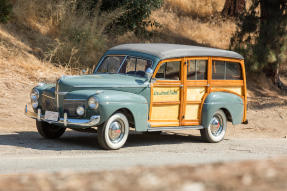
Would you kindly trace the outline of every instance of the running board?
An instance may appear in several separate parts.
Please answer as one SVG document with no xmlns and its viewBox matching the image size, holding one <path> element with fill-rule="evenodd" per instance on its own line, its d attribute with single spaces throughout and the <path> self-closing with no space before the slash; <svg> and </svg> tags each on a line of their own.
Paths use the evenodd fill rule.
<svg viewBox="0 0 287 191">
<path fill-rule="evenodd" d="M 200 125 L 198 126 L 181 126 L 165 127 L 150 127 L 146 130 L 149 132 L 160 131 L 177 130 L 195 130 L 204 129 L 204 127 Z"/>
</svg>

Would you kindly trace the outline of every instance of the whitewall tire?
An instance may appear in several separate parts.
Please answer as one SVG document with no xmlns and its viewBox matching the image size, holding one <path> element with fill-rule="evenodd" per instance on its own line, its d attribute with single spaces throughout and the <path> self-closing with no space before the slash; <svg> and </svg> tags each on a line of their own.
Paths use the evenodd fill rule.
<svg viewBox="0 0 287 191">
<path fill-rule="evenodd" d="M 105 149 L 110 150 L 114 150 L 119 149 L 125 144 L 128 137 L 129 131 L 129 124 L 127 119 L 125 115 L 121 113 L 115 113 L 106 121 L 104 125 L 98 128 L 98 141 L 100 145 L 101 146 Z"/>
<path fill-rule="evenodd" d="M 202 137 L 205 141 L 213 143 L 219 142 L 223 140 L 226 133 L 227 126 L 227 122 L 225 113 L 221 110 L 217 110 L 213 115 L 213 116 L 208 125 L 209 126 L 205 128 L 200 131 Z"/>
</svg>

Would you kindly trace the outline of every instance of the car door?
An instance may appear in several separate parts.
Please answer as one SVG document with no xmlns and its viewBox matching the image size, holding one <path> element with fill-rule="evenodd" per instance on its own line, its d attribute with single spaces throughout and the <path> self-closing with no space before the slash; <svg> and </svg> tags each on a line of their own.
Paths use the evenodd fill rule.
<svg viewBox="0 0 287 191">
<path fill-rule="evenodd" d="M 184 91 L 183 84 L 184 80 L 183 79 L 183 70 L 182 70 L 184 62 L 183 57 L 178 59 L 173 59 L 165 60 L 160 62 L 155 70 L 152 80 L 151 85 L 150 110 L 149 115 L 149 122 L 152 127 L 181 126 L 182 107 Z"/>
<path fill-rule="evenodd" d="M 202 105 L 207 94 L 209 90 L 208 77 L 208 67 L 209 57 L 199 57 L 197 58 L 187 58 L 185 59 L 183 79 L 184 91 L 183 101 L 182 108 L 182 118 L 181 125 L 184 126 L 196 125 L 200 125 L 201 119 L 201 111 Z"/>
</svg>

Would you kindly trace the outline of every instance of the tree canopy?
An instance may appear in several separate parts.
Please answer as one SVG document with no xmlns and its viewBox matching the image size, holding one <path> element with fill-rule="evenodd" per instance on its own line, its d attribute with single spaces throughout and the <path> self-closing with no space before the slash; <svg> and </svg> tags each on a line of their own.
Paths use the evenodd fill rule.
<svg viewBox="0 0 287 191">
<path fill-rule="evenodd" d="M 287 21 L 287 0 L 253 0 L 250 9 L 245 11 L 240 17 L 239 25 L 239 29 L 231 41 L 231 47 L 243 54 L 246 59 L 248 69 L 252 71 L 263 71 L 274 77 L 274 82 L 280 84 L 280 80 L 279 76 L 280 72 L 280 66 L 286 64 L 287 58 Z"/>
</svg>

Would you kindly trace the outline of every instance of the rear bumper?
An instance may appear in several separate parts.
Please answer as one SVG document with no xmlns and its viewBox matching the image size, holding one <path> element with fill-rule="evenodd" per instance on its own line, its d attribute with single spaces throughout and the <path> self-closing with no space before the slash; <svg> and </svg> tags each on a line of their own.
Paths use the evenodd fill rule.
<svg viewBox="0 0 287 191">
<path fill-rule="evenodd" d="M 98 115 L 91 116 L 90 119 L 70 119 L 68 118 L 66 113 L 64 114 L 64 118 L 59 118 L 59 120 L 58 121 L 54 121 L 46 120 L 44 117 L 44 115 L 41 115 L 41 111 L 42 110 L 38 109 L 38 113 L 36 113 L 33 111 L 29 111 L 27 106 L 26 104 L 24 114 L 28 117 L 35 119 L 39 121 L 43 121 L 48 123 L 62 126 L 69 127 L 69 126 L 74 127 L 93 127 L 97 125 L 100 121 L 100 116 Z"/>
</svg>

